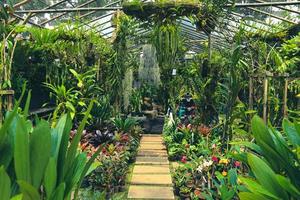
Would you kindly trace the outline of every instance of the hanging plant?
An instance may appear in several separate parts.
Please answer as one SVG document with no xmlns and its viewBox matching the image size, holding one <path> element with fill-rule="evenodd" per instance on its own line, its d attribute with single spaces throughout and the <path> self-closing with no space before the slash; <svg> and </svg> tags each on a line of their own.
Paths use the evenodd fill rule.
<svg viewBox="0 0 300 200">
<path fill-rule="evenodd" d="M 164 1 L 146 2 L 136 1 L 128 2 L 124 2 L 123 5 L 123 10 L 125 14 L 130 15 L 142 20 L 148 20 L 152 18 L 156 18 L 159 15 L 160 19 L 171 18 L 175 18 L 179 16 L 189 16 L 198 13 L 198 12 L 201 7 L 201 3 L 200 5 L 198 1 L 189 1 L 186 0 L 182 1 Z"/>
<path fill-rule="evenodd" d="M 201 5 L 202 5 L 198 11 L 193 17 L 198 30 L 203 31 L 207 34 L 209 34 L 214 30 L 218 23 L 218 19 L 231 11 L 231 7 L 228 7 L 229 4 L 233 6 L 235 1 L 231 2 L 228 0 L 201 0 Z"/>
</svg>

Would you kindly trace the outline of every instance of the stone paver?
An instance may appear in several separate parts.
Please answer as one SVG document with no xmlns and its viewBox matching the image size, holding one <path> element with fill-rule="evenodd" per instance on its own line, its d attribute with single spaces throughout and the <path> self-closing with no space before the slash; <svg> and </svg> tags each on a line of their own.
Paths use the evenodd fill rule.
<svg viewBox="0 0 300 200">
<path fill-rule="evenodd" d="M 166 151 L 164 150 L 158 151 L 160 150 L 142 150 L 138 152 L 137 156 L 144 157 L 150 156 L 151 157 L 168 157 L 168 155 Z"/>
<path fill-rule="evenodd" d="M 133 174 L 131 181 L 131 184 L 136 185 L 155 185 L 168 186 L 172 186 L 172 180 L 170 174 L 158 174 L 160 175 L 154 174 L 141 174 L 143 175 L 137 174 Z"/>
<path fill-rule="evenodd" d="M 143 156 L 143 157 L 138 156 L 136 159 L 136 164 L 150 164 L 148 165 L 156 164 L 165 165 L 169 164 L 168 158 L 166 157 L 147 157 Z"/>
<path fill-rule="evenodd" d="M 166 148 L 165 147 L 161 135 L 144 135 L 141 140 L 141 141 L 132 176 L 129 188 L 128 199 L 170 199 L 174 200 L 175 198 L 173 192 L 172 182 Z"/>
<path fill-rule="evenodd" d="M 145 144 L 141 146 L 140 145 L 140 150 L 166 150 L 166 147 L 164 145 L 160 144 Z"/>
<path fill-rule="evenodd" d="M 129 190 L 128 197 L 129 198 L 137 199 L 135 198 L 144 199 L 159 199 L 163 200 L 164 199 L 169 200 L 173 200 L 174 199 L 173 188 L 171 187 L 167 187 L 149 186 L 131 186 Z"/>
<path fill-rule="evenodd" d="M 163 142 L 163 139 L 160 137 L 143 137 L 141 140 L 141 142 L 145 142 L 143 141 L 147 142 L 145 141 L 156 142 Z"/>
<path fill-rule="evenodd" d="M 169 165 L 151 165 L 153 166 L 146 165 L 148 166 L 142 165 L 136 165 L 133 170 L 133 174 L 169 174 L 170 172 Z"/>
</svg>

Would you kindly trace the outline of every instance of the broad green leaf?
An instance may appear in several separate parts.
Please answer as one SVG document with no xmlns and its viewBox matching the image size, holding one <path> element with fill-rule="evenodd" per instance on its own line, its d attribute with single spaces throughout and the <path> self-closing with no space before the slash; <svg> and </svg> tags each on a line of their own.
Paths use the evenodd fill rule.
<svg viewBox="0 0 300 200">
<path fill-rule="evenodd" d="M 23 118 L 18 118 L 16 128 L 14 150 L 14 163 L 17 180 L 22 180 L 26 182 L 31 183 L 30 166 L 30 155 L 29 150 L 30 152 L 29 143 L 29 134 L 27 131 L 25 122 Z"/>
<path fill-rule="evenodd" d="M 31 161 L 30 165 L 32 180 L 32 185 L 38 189 L 39 188 L 43 178 L 45 170 L 48 164 L 51 152 L 51 140 L 50 125 L 45 121 L 41 121 L 35 128 L 30 137 L 30 159 Z"/>
<path fill-rule="evenodd" d="M 248 192 L 242 192 L 238 194 L 238 195 L 240 199 L 241 200 L 270 200 L 269 198 L 265 197 L 262 195 L 252 193 Z"/>
<path fill-rule="evenodd" d="M 29 112 L 30 103 L 31 99 L 31 90 L 29 90 L 28 95 L 26 101 L 26 102 L 23 113 L 24 115 L 24 119 L 27 119 Z"/>
<path fill-rule="evenodd" d="M 65 117 L 63 131 L 59 134 L 62 134 L 61 140 L 58 157 L 58 161 L 57 162 L 58 166 L 64 166 L 68 147 L 69 144 L 70 132 L 72 128 L 72 120 L 70 115 L 68 113 Z M 64 167 L 60 167 L 58 170 L 57 177 L 58 175 L 58 183 L 63 182 L 64 174 Z"/>
<path fill-rule="evenodd" d="M 85 168 L 86 162 L 87 161 L 86 154 L 82 153 L 78 155 L 73 162 L 71 167 L 68 171 L 66 175 L 65 180 L 66 185 L 65 194 L 68 195 L 70 194 L 72 190 L 78 183 Z"/>
<path fill-rule="evenodd" d="M 228 179 L 230 184 L 232 185 L 236 185 L 237 183 L 237 170 L 233 168 L 229 170 L 228 173 Z"/>
<path fill-rule="evenodd" d="M 57 178 L 57 169 L 56 162 L 54 158 L 50 158 L 49 162 L 46 168 L 44 180 L 44 184 L 46 193 L 48 200 L 51 197 L 54 190 L 56 186 Z"/>
<path fill-rule="evenodd" d="M 251 142 L 241 141 L 237 141 L 239 142 L 230 142 L 230 144 L 235 145 L 244 146 L 252 150 L 253 150 L 258 153 L 261 154 L 262 152 L 261 148 L 256 144 Z"/>
<path fill-rule="evenodd" d="M 7 114 L 5 119 L 4 122 L 0 128 L 0 148 L 4 142 L 5 138 L 7 134 L 8 129 L 10 128 L 11 124 L 16 116 L 17 114 L 17 107 L 15 107 L 13 111 Z"/>
<path fill-rule="evenodd" d="M 37 189 L 31 185 L 24 181 L 18 181 L 18 183 L 20 187 L 21 191 L 23 195 L 23 199 L 21 200 L 40 200 L 40 196 Z"/>
<path fill-rule="evenodd" d="M 22 200 L 23 198 L 23 194 L 18 194 L 20 195 L 17 195 L 11 198 L 10 200 Z"/>
<path fill-rule="evenodd" d="M 78 145 L 80 141 L 84 127 L 87 122 L 89 115 L 90 112 L 93 106 L 93 101 L 91 101 L 91 102 L 84 117 L 84 118 L 81 123 L 78 129 L 76 134 L 73 139 L 67 153 L 66 162 L 64 166 L 64 171 L 67 172 L 71 167 L 73 162 L 74 162 L 77 151 Z"/>
<path fill-rule="evenodd" d="M 13 140 L 12 142 L 9 136 L 2 145 L 0 149 L 0 166 L 3 165 L 6 170 L 8 166 L 9 166 L 12 161 L 13 155 Z"/>
<path fill-rule="evenodd" d="M 276 177 L 280 185 L 287 191 L 296 199 L 299 197 L 300 197 L 300 192 L 290 181 L 290 180 L 285 177 L 280 175 L 276 175 Z"/>
<path fill-rule="evenodd" d="M 252 120 L 251 123 L 252 131 L 258 145 L 260 146 L 261 142 L 263 142 L 267 144 L 268 146 L 273 147 L 274 147 L 274 144 L 273 139 L 270 134 L 268 128 L 265 124 L 263 120 L 259 117 L 256 115 L 255 115 Z"/>
<path fill-rule="evenodd" d="M 73 200 L 77 200 L 76 199 L 78 195 L 79 189 L 85 176 L 89 174 L 88 170 L 89 171 L 92 167 L 91 167 L 95 160 L 98 156 L 102 150 L 105 145 L 106 147 L 106 143 L 101 145 L 98 149 L 89 160 L 86 164 L 84 170 L 82 172 L 80 179 L 79 179 L 77 187 L 75 191 L 75 199 Z M 99 164 L 101 164 L 100 162 Z M 98 165 L 97 163 L 96 165 Z"/>
<path fill-rule="evenodd" d="M 296 122 L 295 123 L 294 122 L 295 128 L 297 132 L 298 136 L 300 136 L 300 123 Z"/>
<path fill-rule="evenodd" d="M 10 199 L 11 189 L 11 183 L 10 179 L 3 166 L 1 167 L 0 168 L 0 190 L 1 200 L 8 200 Z"/>
<path fill-rule="evenodd" d="M 102 163 L 98 161 L 96 161 L 92 163 L 92 166 L 91 164 L 88 170 L 84 176 L 88 176 L 90 174 L 100 166 L 102 165 Z M 88 162 L 87 165 L 88 167 Z"/>
<path fill-rule="evenodd" d="M 250 167 L 259 183 L 267 190 L 275 196 L 277 196 L 280 198 L 284 199 L 288 199 L 288 196 L 284 189 L 281 187 L 276 178 L 276 175 L 270 167 L 261 159 L 257 156 L 253 154 L 248 154 L 248 162 L 250 166 Z"/>
<path fill-rule="evenodd" d="M 277 197 L 275 196 L 267 190 L 260 184 L 256 181 L 250 178 L 240 177 L 239 178 L 243 184 L 244 185 L 246 185 L 247 189 L 253 193 L 258 194 L 265 196 L 267 196 L 269 198 L 277 199 Z"/>
<path fill-rule="evenodd" d="M 300 135 L 298 134 L 294 125 L 286 119 L 284 119 L 283 122 L 283 127 L 284 131 L 287 135 L 289 139 L 289 140 L 292 144 L 296 146 L 300 146 Z"/>
<path fill-rule="evenodd" d="M 61 183 L 55 190 L 52 196 L 51 196 L 50 200 L 61 200 L 65 199 L 64 196 L 65 198 L 64 192 L 65 194 L 65 183 Z"/>
<path fill-rule="evenodd" d="M 58 156 L 60 148 L 61 142 L 63 135 L 64 130 L 66 125 L 67 115 L 68 114 L 64 114 L 59 120 L 56 126 L 51 132 L 51 139 L 52 143 L 51 147 L 51 156 L 55 158 L 56 159 L 58 159 Z"/>
</svg>

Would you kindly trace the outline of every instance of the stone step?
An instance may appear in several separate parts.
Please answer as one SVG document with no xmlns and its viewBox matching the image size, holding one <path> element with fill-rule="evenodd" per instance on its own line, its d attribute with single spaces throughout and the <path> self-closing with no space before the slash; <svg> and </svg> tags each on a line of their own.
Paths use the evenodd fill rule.
<svg viewBox="0 0 300 200">
<path fill-rule="evenodd" d="M 151 166 L 147 165 L 136 165 L 133 170 L 133 174 L 170 174 L 170 172 L 169 165 L 149 165 Z"/>
<path fill-rule="evenodd" d="M 146 137 L 162 137 L 162 135 L 160 134 L 144 134 L 141 136 Z"/>
<path fill-rule="evenodd" d="M 143 185 L 160 186 L 172 186 L 172 182 L 170 174 L 141 174 L 143 175 L 137 174 L 133 174 L 131 181 L 131 185 Z"/>
<path fill-rule="evenodd" d="M 168 154 L 165 152 L 148 151 L 144 152 L 146 151 L 141 151 L 139 152 L 138 152 L 137 156 L 144 157 L 148 157 L 146 156 L 151 157 L 168 157 Z"/>
<path fill-rule="evenodd" d="M 142 137 L 141 142 L 162 142 L 165 141 L 161 138 L 143 138 Z"/>
<path fill-rule="evenodd" d="M 148 165 L 160 163 L 166 164 L 169 164 L 168 158 L 166 157 L 147 157 L 143 156 L 143 157 L 138 156 L 137 158 L 136 156 L 136 164 L 150 164 Z"/>
<path fill-rule="evenodd" d="M 137 186 L 133 185 L 129 187 L 128 198 L 131 199 L 156 199 L 167 200 L 171 200 L 175 199 L 173 192 L 173 188 L 171 187 L 165 187 L 147 186 Z"/>
<path fill-rule="evenodd" d="M 141 141 L 140 144 L 163 144 L 161 145 L 165 144 L 161 141 Z"/>
<path fill-rule="evenodd" d="M 140 150 L 166 150 L 166 147 L 164 145 L 160 144 L 144 144 L 140 146 Z"/>
</svg>

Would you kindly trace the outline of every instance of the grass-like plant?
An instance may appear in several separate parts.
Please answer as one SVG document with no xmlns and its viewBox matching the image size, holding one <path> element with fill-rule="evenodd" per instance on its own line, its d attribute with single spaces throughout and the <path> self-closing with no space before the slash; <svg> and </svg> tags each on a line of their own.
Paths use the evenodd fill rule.
<svg viewBox="0 0 300 200">
<path fill-rule="evenodd" d="M 100 152 L 102 148 L 97 151 L 89 161 L 86 154 L 78 151 L 78 145 L 90 111 L 92 109 L 93 103 L 88 106 L 87 112 L 78 129 L 76 134 L 71 142 L 69 142 L 70 131 L 72 127 L 72 121 L 69 113 L 62 115 L 53 129 L 48 121 L 37 119 L 34 127 L 31 121 L 27 120 L 30 97 L 29 92 L 26 105 L 23 113 L 18 113 L 18 103 L 12 112 L 8 113 L 3 124 L 0 129 L 0 192 L 2 200 L 16 199 L 33 200 L 43 199 L 44 200 L 62 200 L 71 199 L 72 192 L 77 188 L 79 188 L 84 177 L 96 157 Z M 74 196 L 75 199 L 77 195 L 77 189 Z"/>
<path fill-rule="evenodd" d="M 255 152 L 246 154 L 246 161 L 250 168 L 253 175 L 252 177 L 239 177 L 248 190 L 238 193 L 241 200 L 254 199 L 267 200 L 274 199 L 282 199 L 284 200 L 299 199 L 300 195 L 300 158 L 299 154 L 300 142 L 300 123 L 292 123 L 287 120 L 283 120 L 283 135 L 277 130 L 272 127 L 266 126 L 262 119 L 257 116 L 255 116 L 252 121 L 252 130 L 256 143 L 257 144 L 243 143 Z"/>
</svg>

